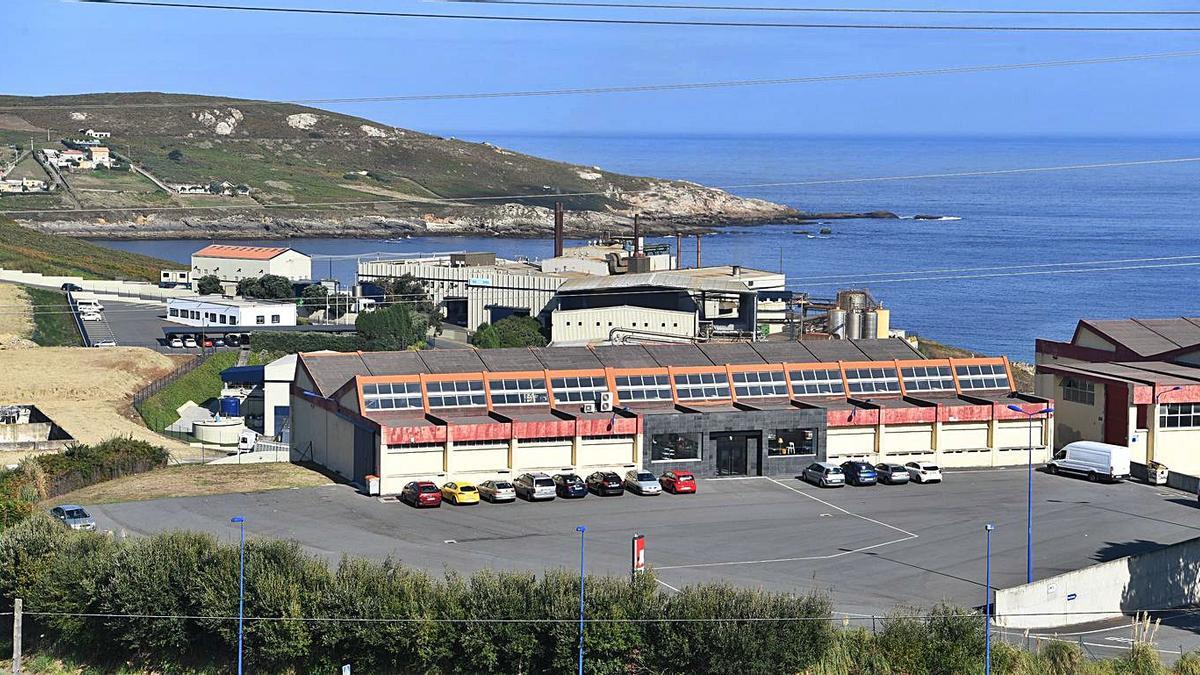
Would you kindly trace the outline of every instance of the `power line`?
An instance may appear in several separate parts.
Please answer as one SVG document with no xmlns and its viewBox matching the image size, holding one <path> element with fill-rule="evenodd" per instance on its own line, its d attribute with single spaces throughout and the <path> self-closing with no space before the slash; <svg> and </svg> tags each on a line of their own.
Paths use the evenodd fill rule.
<svg viewBox="0 0 1200 675">
<path fill-rule="evenodd" d="M 460 4 L 572 7 L 650 9 L 755 12 L 814 13 L 831 14 L 908 14 L 931 15 L 969 15 L 1100 16 L 1159 16 L 1200 15 L 1200 10 L 1068 10 L 1046 9 L 978 9 L 944 8 L 931 9 L 917 8 L 865 8 L 762 6 L 715 5 L 707 4 L 677 4 L 638 2 L 628 2 L 524 0 L 434 0 L 440 2 Z"/>
<path fill-rule="evenodd" d="M 902 30 L 938 31 L 1055 32 L 1200 32 L 1200 27 L 1169 26 L 1161 27 L 1135 26 L 1011 26 L 902 24 L 802 23 L 635 19 L 455 14 L 446 14 L 373 10 L 292 7 L 274 7 L 249 5 L 206 4 L 187 2 L 150 2 L 142 0 L 73 0 L 79 3 L 145 7 L 295 14 L 426 19 L 609 25 L 669 26 L 739 28 Z"/>
<path fill-rule="evenodd" d="M 984 267 L 948 268 L 924 270 L 832 275 L 800 277 L 792 277 L 789 281 L 798 283 L 806 281 L 835 280 L 852 276 L 857 278 L 870 277 L 933 274 L 939 273 L 980 272 L 1019 269 L 1059 267 L 1101 265 L 1107 264 L 1153 262 L 1187 260 L 1199 259 L 1200 255 L 1182 255 L 1161 257 L 1116 259 L 1106 260 L 1045 263 L 1032 263 L 1016 265 Z"/>
<path fill-rule="evenodd" d="M 489 202 L 511 200 L 551 200 L 574 197 L 611 195 L 608 191 L 582 191 L 559 193 L 535 193 L 500 195 L 468 196 L 452 198 L 429 198 L 423 197 L 321 202 L 294 202 L 274 204 L 143 207 L 121 207 L 73 209 L 69 208 L 49 209 L 0 210 L 0 215 L 143 212 L 148 213 L 179 211 L 285 209 L 394 204 L 430 205 L 437 204 L 449 206 L 462 205 L 469 202 Z M 799 187 L 838 184 L 1009 175 L 1047 172 L 1193 163 L 1200 162 L 1200 156 L 1162 159 L 1123 161 L 1009 169 L 834 179 L 752 183 L 717 186 L 700 186 L 716 190 L 730 190 L 781 187 Z M 627 196 L 660 190 L 662 185 L 638 190 L 623 191 Z M 662 183 L 681 182 L 661 178 Z"/>
<path fill-rule="evenodd" d="M 175 108 L 220 105 L 235 105 L 239 107 L 286 105 L 312 105 L 467 100 L 503 98 L 540 97 L 693 90 L 787 85 L 845 81 L 855 81 L 969 73 L 1014 71 L 1044 68 L 1134 62 L 1193 57 L 1200 56 L 1200 50 L 1190 50 L 1104 57 L 1004 64 L 998 64 L 880 72 L 684 83 L 674 83 L 481 92 L 414 94 L 359 97 L 305 98 L 276 101 L 261 101 L 217 98 L 194 101 L 61 105 L 57 104 L 0 106 L 0 110 L 18 112 L 22 110 L 65 110 Z M 342 142 L 361 139 L 322 139 L 281 137 L 257 139 L 303 142 Z M 404 138 L 404 142 L 444 142 L 436 138 Z M 223 137 L 219 140 L 257 140 L 245 137 Z M 158 138 L 196 139 L 188 136 L 152 136 Z"/>
</svg>

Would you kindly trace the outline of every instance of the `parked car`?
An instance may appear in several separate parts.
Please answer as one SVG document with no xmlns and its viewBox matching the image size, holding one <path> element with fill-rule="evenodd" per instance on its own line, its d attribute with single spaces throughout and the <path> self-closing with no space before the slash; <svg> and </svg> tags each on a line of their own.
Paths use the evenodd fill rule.
<svg viewBox="0 0 1200 675">
<path fill-rule="evenodd" d="M 93 343 L 93 346 L 98 348 L 105 347 L 116 347 L 117 345 L 116 340 L 103 340 Z"/>
<path fill-rule="evenodd" d="M 615 472 L 608 472 L 598 471 L 589 475 L 586 480 L 586 484 L 589 491 L 600 496 L 619 496 L 624 494 L 624 488 L 620 477 Z"/>
<path fill-rule="evenodd" d="M 1086 476 L 1092 483 L 1101 480 L 1114 482 L 1121 481 L 1129 477 L 1130 471 L 1130 453 L 1128 447 L 1090 441 L 1077 441 L 1068 444 L 1058 451 L 1047 465 L 1047 471 L 1052 474 L 1069 473 Z"/>
<path fill-rule="evenodd" d="M 469 483 L 461 482 L 448 482 L 441 487 L 441 494 L 443 499 L 457 505 L 478 504 L 480 500 L 480 496 L 475 486 Z"/>
<path fill-rule="evenodd" d="M 930 462 L 922 461 L 915 461 L 904 464 L 912 481 L 918 483 L 942 482 L 942 474 L 940 469 L 937 465 Z"/>
<path fill-rule="evenodd" d="M 630 470 L 625 474 L 624 487 L 628 490 L 640 495 L 658 495 L 662 493 L 662 488 L 653 474 L 647 471 L 635 470 Z"/>
<path fill-rule="evenodd" d="M 530 501 L 545 500 L 553 500 L 556 496 L 556 490 L 554 481 L 547 474 L 539 472 L 521 474 L 513 483 L 515 491 L 517 496 Z"/>
<path fill-rule="evenodd" d="M 845 483 L 845 476 L 841 467 L 825 462 L 814 462 L 802 471 L 801 479 L 821 487 L 842 487 Z"/>
<path fill-rule="evenodd" d="M 235 334 L 229 334 L 224 337 L 225 344 L 231 347 L 236 347 L 240 346 L 241 342 L 240 338 Z"/>
<path fill-rule="evenodd" d="M 209 338 L 204 338 L 202 342 L 204 348 L 210 348 L 214 346 L 213 340 Z"/>
<path fill-rule="evenodd" d="M 879 463 L 875 467 L 879 482 L 893 485 L 902 484 L 907 484 L 910 480 L 910 476 L 907 469 L 903 465 L 892 463 Z"/>
<path fill-rule="evenodd" d="M 878 477 L 874 467 L 868 462 L 851 460 L 841 464 L 846 483 L 858 486 L 871 486 L 877 483 Z"/>
<path fill-rule="evenodd" d="M 103 321 L 103 315 L 98 312 L 86 311 L 88 312 L 81 312 L 80 316 L 81 320 L 86 321 Z"/>
<path fill-rule="evenodd" d="M 61 285 L 61 290 L 65 292 L 79 292 L 84 291 L 82 287 L 76 284 L 72 283 L 65 283 Z"/>
<path fill-rule="evenodd" d="M 697 484 L 693 474 L 686 471 L 667 471 L 659 478 L 659 482 L 663 490 L 676 494 L 687 493 L 695 493 L 697 490 Z"/>
<path fill-rule="evenodd" d="M 187 336 L 183 338 L 183 343 L 185 348 L 196 348 L 197 344 L 195 338 L 191 336 Z"/>
<path fill-rule="evenodd" d="M 579 498 L 586 497 L 588 493 L 588 489 L 582 478 L 573 473 L 561 473 L 554 475 L 552 479 L 555 485 L 556 496 L 568 498 Z"/>
<path fill-rule="evenodd" d="M 94 519 L 82 506 L 74 505 L 62 505 L 51 509 L 50 514 L 60 521 L 70 529 L 79 530 L 96 531 L 96 524 Z"/>
<path fill-rule="evenodd" d="M 225 347 L 226 343 L 223 337 L 218 336 L 212 340 L 213 346 L 218 347 Z"/>
<path fill-rule="evenodd" d="M 400 494 L 399 500 L 408 503 L 414 507 L 441 507 L 442 496 L 438 488 L 434 483 L 427 481 L 414 481 L 405 485 Z"/>
<path fill-rule="evenodd" d="M 183 340 L 177 337 L 169 340 L 168 344 L 170 348 L 183 348 L 184 344 Z"/>
<path fill-rule="evenodd" d="M 477 488 L 481 498 L 494 503 L 515 501 L 516 497 L 516 493 L 512 483 L 505 480 L 488 480 L 479 484 Z"/>
</svg>

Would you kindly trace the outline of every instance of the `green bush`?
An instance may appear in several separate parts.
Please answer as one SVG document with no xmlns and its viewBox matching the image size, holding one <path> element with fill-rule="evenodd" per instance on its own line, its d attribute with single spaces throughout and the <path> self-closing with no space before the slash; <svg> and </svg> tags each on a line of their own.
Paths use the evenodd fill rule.
<svg viewBox="0 0 1200 675">
<path fill-rule="evenodd" d="M 257 332 L 252 335 L 251 344 L 256 351 L 286 354 L 327 350 L 336 351 L 355 351 L 363 349 L 363 342 L 357 335 L 314 332 Z"/>
</svg>

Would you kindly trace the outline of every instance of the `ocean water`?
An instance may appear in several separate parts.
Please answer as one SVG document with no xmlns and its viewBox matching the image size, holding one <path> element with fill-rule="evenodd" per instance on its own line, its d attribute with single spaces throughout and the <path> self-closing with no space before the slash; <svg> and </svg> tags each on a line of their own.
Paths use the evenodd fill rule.
<svg viewBox="0 0 1200 675">
<path fill-rule="evenodd" d="M 795 232 L 814 226 L 778 225 L 733 228 L 703 239 L 704 264 L 735 264 L 787 272 L 790 288 L 828 298 L 840 288 L 866 287 L 892 311 L 893 327 L 984 352 L 1031 360 L 1036 338 L 1068 339 L 1077 319 L 1200 315 L 1200 200 L 1200 162 L 963 177 L 899 178 L 908 176 L 1200 157 L 1200 139 L 1129 138 L 653 137 L 502 136 L 459 133 L 458 137 L 486 140 L 508 148 L 625 173 L 687 179 L 786 204 L 808 211 L 891 211 L 906 216 L 926 213 L 953 217 L 957 220 L 857 220 L 829 222 L 833 235 L 811 238 Z M 351 280 L 357 256 L 380 252 L 397 254 L 460 250 L 493 250 L 505 257 L 550 255 L 552 242 L 465 237 L 427 237 L 394 242 L 371 240 L 294 240 L 292 245 L 314 256 L 315 273 Z M 100 241 L 106 245 L 186 262 L 199 241 Z M 694 242 L 684 240 L 684 261 L 694 262 Z"/>
</svg>

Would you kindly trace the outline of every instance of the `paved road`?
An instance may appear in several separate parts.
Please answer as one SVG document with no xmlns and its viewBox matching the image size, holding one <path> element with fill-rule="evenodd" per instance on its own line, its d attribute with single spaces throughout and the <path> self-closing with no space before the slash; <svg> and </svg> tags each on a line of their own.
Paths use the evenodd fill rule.
<svg viewBox="0 0 1200 675">
<path fill-rule="evenodd" d="M 970 607 L 984 603 L 983 525 L 990 521 L 997 525 L 993 540 L 993 578 L 997 588 L 1025 582 L 1025 474 L 1023 469 L 949 473 L 945 484 L 821 490 L 791 479 L 702 479 L 699 495 L 601 498 L 545 503 L 484 504 L 423 511 L 358 495 L 345 486 L 95 506 L 99 526 L 143 534 L 167 528 L 207 529 L 232 542 L 235 532 L 227 523 L 233 514 L 244 514 L 252 534 L 296 539 L 311 551 L 335 562 L 345 553 L 381 559 L 389 556 L 439 574 L 446 567 L 468 572 L 484 568 L 539 570 L 578 565 L 576 525 L 587 524 L 588 569 L 592 574 L 628 574 L 631 537 L 636 531 L 647 535 L 649 563 L 667 589 L 715 579 L 779 591 L 822 591 L 831 593 L 838 611 L 853 615 L 883 615 L 899 605 L 928 605 L 944 600 Z M 1190 495 L 1133 483 L 1106 485 L 1035 473 L 1035 574 L 1038 578 L 1200 536 L 1200 513 Z M 1199 646 L 1196 621 L 1176 629 L 1163 628 L 1158 642 L 1173 651 L 1180 644 Z M 1129 636 L 1124 625 L 1091 641 L 1119 650 L 1128 644 L 1104 638 Z"/>
</svg>

